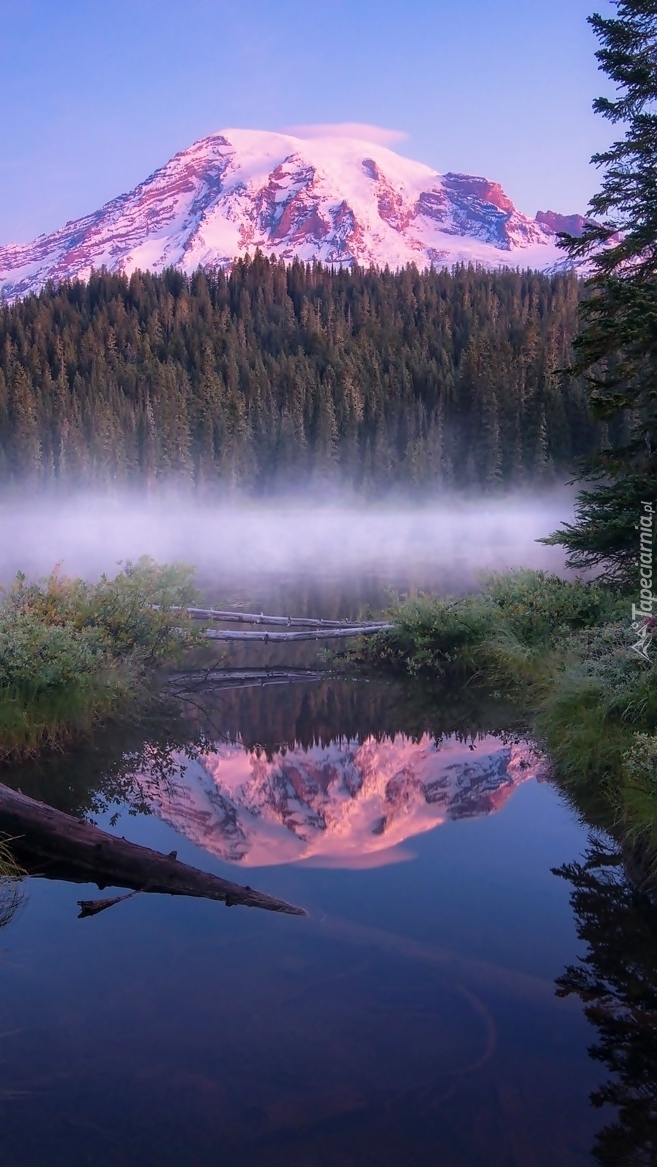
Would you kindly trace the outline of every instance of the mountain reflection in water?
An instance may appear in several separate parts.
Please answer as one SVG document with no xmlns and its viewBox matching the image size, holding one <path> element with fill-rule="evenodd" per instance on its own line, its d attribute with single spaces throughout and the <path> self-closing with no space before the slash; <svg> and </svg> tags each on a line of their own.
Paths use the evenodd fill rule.
<svg viewBox="0 0 657 1167">
<path fill-rule="evenodd" d="M 221 744 L 195 758 L 178 757 L 179 766 L 166 782 L 147 770 L 138 776 L 138 784 L 142 797 L 155 814 L 200 847 L 222 859 L 250 866 L 264 866 L 306 860 L 318 865 L 357 868 L 407 859 L 401 843 L 448 820 L 487 815 L 501 808 L 519 784 L 543 775 L 545 763 L 529 743 L 503 744 L 493 735 L 468 743 L 454 736 L 438 741 L 426 733 L 418 741 L 400 733 L 392 737 L 334 741 L 329 744 L 278 750 L 269 754 L 239 744 Z"/>
</svg>

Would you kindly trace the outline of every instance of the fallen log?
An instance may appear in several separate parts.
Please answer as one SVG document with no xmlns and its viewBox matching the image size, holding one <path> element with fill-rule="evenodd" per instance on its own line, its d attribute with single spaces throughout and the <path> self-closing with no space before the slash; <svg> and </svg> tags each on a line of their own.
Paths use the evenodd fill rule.
<svg viewBox="0 0 657 1167">
<path fill-rule="evenodd" d="M 64 813 L 0 784 L 0 831 L 11 837 L 13 854 L 22 868 L 31 875 L 62 879 L 79 883 L 96 883 L 98 888 L 121 887 L 137 892 L 179 895 L 222 901 L 228 906 L 240 905 L 295 915 L 307 915 L 304 910 L 281 900 L 179 862 L 174 852 L 167 856 L 110 834 L 93 825 Z M 89 901 L 81 901 L 82 915 L 95 914 L 89 910 Z M 116 901 L 102 901 L 107 906 Z"/>
<path fill-rule="evenodd" d="M 331 620 L 285 616 L 272 616 L 261 613 L 247 613 L 235 611 L 223 611 L 210 608 L 191 608 L 185 609 L 193 619 L 223 622 L 232 622 L 289 627 L 305 627 L 317 629 L 326 629 L 352 627 L 360 628 L 372 624 L 380 624 L 376 621 L 367 621 Z"/>
<path fill-rule="evenodd" d="M 345 626 L 334 628 L 286 632 L 239 631 L 224 629 L 205 629 L 202 634 L 205 638 L 222 641 L 282 642 L 324 640 L 343 638 L 353 638 L 389 629 L 393 626 L 388 623 L 380 623 L 357 626 Z"/>
</svg>

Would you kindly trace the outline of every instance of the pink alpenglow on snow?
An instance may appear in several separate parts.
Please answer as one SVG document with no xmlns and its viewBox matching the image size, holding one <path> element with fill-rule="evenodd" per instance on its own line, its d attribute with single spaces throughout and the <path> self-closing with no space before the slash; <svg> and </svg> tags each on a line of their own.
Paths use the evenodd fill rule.
<svg viewBox="0 0 657 1167">
<path fill-rule="evenodd" d="M 206 137 L 177 155 L 130 192 L 117 197 L 95 212 L 31 243 L 0 246 L 0 292 L 9 300 L 40 290 L 48 280 L 87 279 L 92 270 L 104 267 L 111 272 L 158 271 L 173 265 L 190 274 L 199 267 L 228 268 L 236 258 L 259 248 L 268 256 L 341 265 L 444 267 L 471 262 L 493 268 L 506 266 L 551 271 L 566 265 L 564 253 L 557 249 L 555 232 L 576 218 L 541 212 L 534 220 L 519 212 L 499 185 L 482 177 L 451 173 L 439 174 L 427 166 L 399 155 L 382 143 L 380 134 L 350 137 L 339 127 L 326 126 L 316 136 L 299 126 L 298 134 L 229 129 Z M 349 132 L 366 135 L 369 127 L 354 125 Z"/>
<path fill-rule="evenodd" d="M 255 866 L 307 861 L 315 865 L 354 868 L 386 864 L 408 858 L 401 845 L 411 838 L 450 820 L 487 815 L 500 809 L 521 782 L 546 774 L 546 764 L 527 742 L 503 746 L 497 737 L 487 737 L 471 746 L 453 737 L 437 743 L 427 735 L 418 742 L 399 734 L 392 739 L 336 742 L 326 747 L 296 748 L 276 753 L 270 758 L 236 744 L 218 744 L 212 752 L 191 762 L 180 756 L 181 775 L 165 783 L 144 773 L 138 777 L 140 792 L 155 814 L 205 850 L 225 860 Z"/>
</svg>

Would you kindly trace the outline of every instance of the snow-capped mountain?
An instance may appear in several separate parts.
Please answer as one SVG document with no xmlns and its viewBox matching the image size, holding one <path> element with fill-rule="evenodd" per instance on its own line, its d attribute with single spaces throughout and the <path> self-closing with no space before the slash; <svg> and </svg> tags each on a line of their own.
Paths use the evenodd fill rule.
<svg viewBox="0 0 657 1167">
<path fill-rule="evenodd" d="M 379 143 L 339 135 L 308 139 L 281 133 L 246 130 L 227 130 L 205 137 L 177 155 L 132 191 L 112 200 L 96 212 L 26 244 L 0 245 L 0 290 L 9 300 L 39 290 L 47 280 L 86 278 L 94 267 L 129 273 L 139 268 L 157 271 L 174 264 L 189 273 L 201 266 L 228 267 L 237 256 L 258 249 L 287 261 L 295 257 L 338 265 L 356 263 L 397 268 L 410 262 L 441 267 L 471 261 L 491 267 L 508 266 L 549 270 L 564 265 L 564 254 L 557 249 L 555 231 L 579 217 L 545 212 L 532 219 L 517 211 L 501 187 L 485 178 L 455 173 L 438 174 L 429 167 L 399 155 Z"/>
<path fill-rule="evenodd" d="M 255 866 L 310 860 L 317 864 L 356 867 L 394 860 L 398 844 L 447 820 L 486 815 L 500 809 L 519 784 L 544 773 L 546 764 L 527 742 L 502 746 L 498 738 L 488 737 L 470 746 L 454 738 L 437 743 L 427 735 L 418 742 L 399 734 L 394 739 L 335 742 L 328 747 L 296 748 L 274 754 L 271 759 L 237 745 L 222 744 L 193 762 L 179 756 L 180 776 L 165 781 L 145 773 L 137 777 L 140 794 L 155 814 L 199 846 L 225 860 Z"/>
</svg>

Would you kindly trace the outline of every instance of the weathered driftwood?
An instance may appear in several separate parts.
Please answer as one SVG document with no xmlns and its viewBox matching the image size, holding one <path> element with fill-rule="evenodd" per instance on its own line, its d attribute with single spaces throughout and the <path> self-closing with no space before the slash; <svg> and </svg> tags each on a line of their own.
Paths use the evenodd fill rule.
<svg viewBox="0 0 657 1167">
<path fill-rule="evenodd" d="M 210 620 L 229 623 L 231 622 L 288 627 L 304 627 L 318 629 L 325 629 L 355 627 L 361 628 L 370 625 L 377 625 L 381 622 L 363 620 L 359 621 L 337 620 L 330 620 L 284 616 L 272 616 L 261 613 L 247 613 L 236 611 L 223 611 L 210 608 L 187 608 L 187 612 L 192 618 L 200 620 Z"/>
<path fill-rule="evenodd" d="M 371 634 L 391 628 L 393 624 L 383 621 L 361 621 L 357 622 L 274 616 L 269 616 L 262 614 L 225 611 L 207 608 L 187 608 L 187 612 L 193 619 L 228 623 L 233 622 L 274 626 L 297 627 L 302 631 L 273 632 L 237 631 L 222 629 L 205 629 L 202 634 L 205 638 L 223 641 L 290 642 L 355 637 Z"/>
<path fill-rule="evenodd" d="M 283 632 L 249 631 L 240 631 L 220 629 L 205 629 L 202 634 L 205 638 L 222 641 L 280 642 L 326 640 L 344 638 L 351 638 L 371 634 L 391 628 L 392 624 L 386 623 L 355 625 L 301 631 Z"/>
<path fill-rule="evenodd" d="M 117 837 L 0 784 L 0 830 L 13 838 L 12 849 L 21 865 L 29 874 L 95 884 L 100 888 L 117 886 L 148 893 L 162 893 L 223 901 L 227 906 L 240 905 L 295 915 L 306 915 L 304 910 L 281 900 L 179 862 L 173 852 L 168 856 Z M 94 914 L 89 901 L 81 901 L 82 915 Z M 110 901 L 100 901 L 105 906 L 110 906 Z"/>
</svg>

